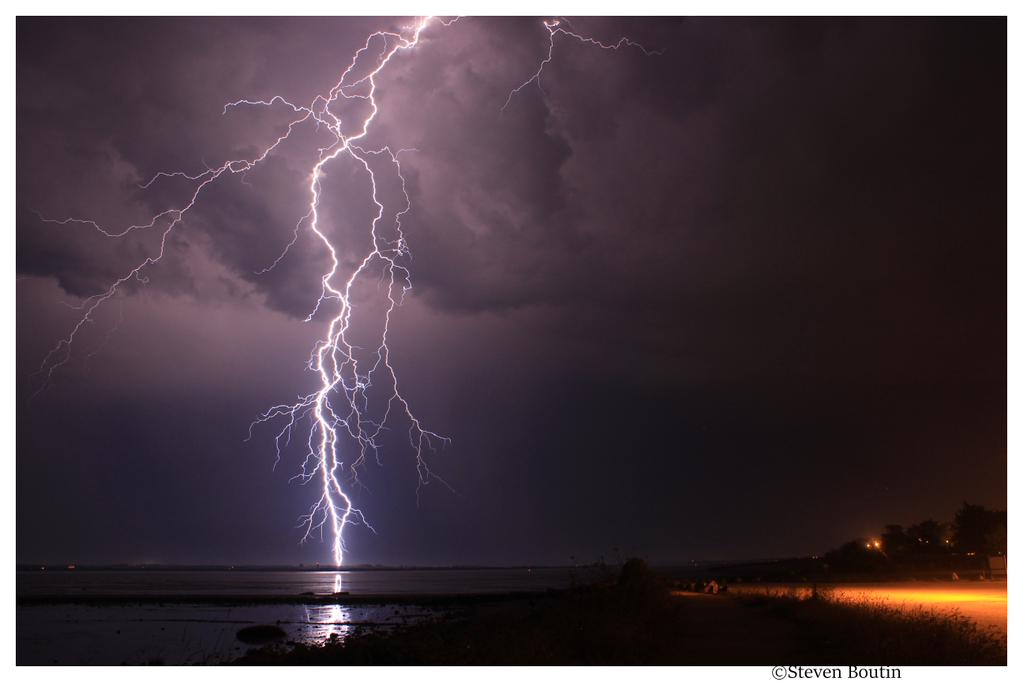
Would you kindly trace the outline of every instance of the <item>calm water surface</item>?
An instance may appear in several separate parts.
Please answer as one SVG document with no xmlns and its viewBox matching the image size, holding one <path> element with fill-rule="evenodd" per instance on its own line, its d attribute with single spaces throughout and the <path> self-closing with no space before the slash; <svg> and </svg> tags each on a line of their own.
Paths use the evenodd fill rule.
<svg viewBox="0 0 1023 682">
<path fill-rule="evenodd" d="M 216 663 L 241 656 L 249 648 L 235 637 L 239 629 L 253 624 L 278 624 L 287 634 L 288 641 L 318 644 L 332 635 L 342 638 L 358 630 L 388 628 L 437 616 L 441 610 L 408 605 L 334 605 L 260 604 L 229 606 L 210 604 L 135 604 L 89 605 L 55 603 L 17 606 L 17 663 L 26 664 Z M 18 571 L 17 596 L 230 596 L 328 595 L 343 589 L 353 595 L 390 595 L 489 594 L 562 588 L 591 578 L 584 569 L 445 569 L 441 570 L 327 571 Z"/>
<path fill-rule="evenodd" d="M 573 579 L 584 579 L 588 569 L 548 568 L 468 569 L 321 571 L 148 571 L 144 570 L 78 571 L 18 571 L 17 576 L 17 596 L 58 595 L 208 595 L 247 596 L 298 595 L 303 593 L 328 594 L 343 590 L 355 595 L 452 594 L 480 594 L 568 587 Z"/>
<path fill-rule="evenodd" d="M 240 628 L 260 624 L 276 624 L 288 634 L 286 640 L 311 644 L 322 642 L 333 634 L 343 638 L 358 628 L 384 628 L 416 622 L 434 615 L 431 610 L 409 606 L 268 605 L 235 606 L 195 605 L 133 605 L 87 606 L 73 604 L 17 607 L 17 664 L 192 664 L 227 662 L 243 654 L 249 647 L 238 640 L 236 634 Z"/>
</svg>

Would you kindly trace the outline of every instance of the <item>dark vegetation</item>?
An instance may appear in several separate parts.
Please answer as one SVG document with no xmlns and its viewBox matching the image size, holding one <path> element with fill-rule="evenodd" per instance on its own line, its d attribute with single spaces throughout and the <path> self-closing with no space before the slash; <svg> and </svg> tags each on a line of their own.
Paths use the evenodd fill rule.
<svg viewBox="0 0 1023 682">
<path fill-rule="evenodd" d="M 906 527 L 894 524 L 887 525 L 878 537 L 854 539 L 824 555 L 822 569 L 843 573 L 918 573 L 930 571 L 943 573 L 949 578 L 953 572 L 976 576 L 988 572 L 988 556 L 1004 556 L 1007 548 L 1006 512 L 993 510 L 964 502 L 951 523 L 943 523 L 928 519 Z"/>
<path fill-rule="evenodd" d="M 236 664 L 386 665 L 615 664 L 901 664 L 1005 664 L 1005 640 L 964 618 L 921 611 L 905 612 L 879 605 L 853 605 L 831 601 L 819 593 L 806 600 L 783 594 L 742 597 L 671 592 L 669 582 L 651 572 L 640 559 L 626 561 L 616 581 L 531 598 L 476 605 L 427 622 L 421 622 L 388 631 L 367 631 L 332 639 L 317 647 L 293 643 L 267 646 L 244 655 Z"/>
<path fill-rule="evenodd" d="M 1004 579 L 1004 561 L 999 569 L 992 557 L 1006 557 L 1006 512 L 988 509 L 980 505 L 964 503 L 950 523 L 943 523 L 929 519 L 907 526 L 889 524 L 877 536 L 854 539 L 822 555 L 771 560 L 716 563 L 705 562 L 674 566 L 663 570 L 681 586 L 713 578 L 722 583 L 746 581 L 781 582 L 870 582 L 892 580 Z"/>
</svg>

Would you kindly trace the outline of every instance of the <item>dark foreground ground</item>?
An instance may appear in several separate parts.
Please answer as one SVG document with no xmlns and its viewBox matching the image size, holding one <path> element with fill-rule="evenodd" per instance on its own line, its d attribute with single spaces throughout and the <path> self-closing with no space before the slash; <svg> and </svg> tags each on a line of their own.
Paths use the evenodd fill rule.
<svg viewBox="0 0 1023 682">
<path fill-rule="evenodd" d="M 1006 641 L 995 629 L 983 628 L 965 617 L 923 611 L 907 611 L 880 605 L 842 603 L 822 597 L 803 599 L 780 596 L 731 596 L 674 592 L 640 563 L 628 563 L 617 582 L 543 596 L 468 605 L 441 618 L 385 632 L 360 633 L 319 646 L 277 644 L 254 650 L 235 662 L 239 664 L 387 665 L 418 664 L 490 665 L 503 664 L 670 664 L 803 665 L 826 664 L 879 665 L 1006 665 Z"/>
</svg>

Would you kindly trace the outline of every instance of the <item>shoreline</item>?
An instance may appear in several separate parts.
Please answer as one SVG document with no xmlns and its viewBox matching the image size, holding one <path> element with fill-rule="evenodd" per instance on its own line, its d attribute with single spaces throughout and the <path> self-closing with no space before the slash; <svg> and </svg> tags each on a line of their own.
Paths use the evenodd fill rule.
<svg viewBox="0 0 1023 682">
<path fill-rule="evenodd" d="M 19 662 L 78 662 L 108 664 L 123 662 L 277 664 L 478 664 L 722 664 L 759 665 L 782 660 L 797 663 L 831 662 L 941 665 L 1004 664 L 1006 637 L 954 613 L 906 609 L 867 603 L 848 604 L 824 592 L 811 598 L 797 597 L 797 591 L 750 594 L 740 589 L 721 594 L 677 591 L 673 582 L 638 564 L 615 578 L 586 586 L 476 593 L 276 594 L 38 594 L 18 597 Z M 87 628 L 89 644 L 69 638 Z M 265 643 L 252 643 L 259 632 L 269 635 Z M 773 584 L 809 588 L 808 582 Z M 97 638 L 108 644 L 97 650 Z"/>
</svg>

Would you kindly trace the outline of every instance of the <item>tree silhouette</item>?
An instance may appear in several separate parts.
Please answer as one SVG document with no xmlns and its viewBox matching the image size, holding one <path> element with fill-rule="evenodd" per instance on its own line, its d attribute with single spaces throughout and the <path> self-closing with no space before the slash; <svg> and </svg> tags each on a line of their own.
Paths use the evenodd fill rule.
<svg viewBox="0 0 1023 682">
<path fill-rule="evenodd" d="M 911 526 L 907 529 L 906 533 L 917 552 L 926 553 L 933 553 L 948 550 L 948 526 L 932 519 L 927 519 Z"/>
<path fill-rule="evenodd" d="M 989 554 L 1004 553 L 1006 549 L 1006 525 L 1007 517 L 1005 511 L 989 510 L 981 505 L 974 505 L 964 502 L 962 506 L 956 513 L 953 528 L 954 546 L 958 552 L 973 552 L 977 554 Z"/>
<path fill-rule="evenodd" d="M 881 536 L 882 547 L 885 553 L 891 555 L 897 555 L 905 553 L 912 550 L 915 543 L 913 539 L 907 534 L 901 525 L 893 524 L 885 525 L 885 530 Z"/>
</svg>

